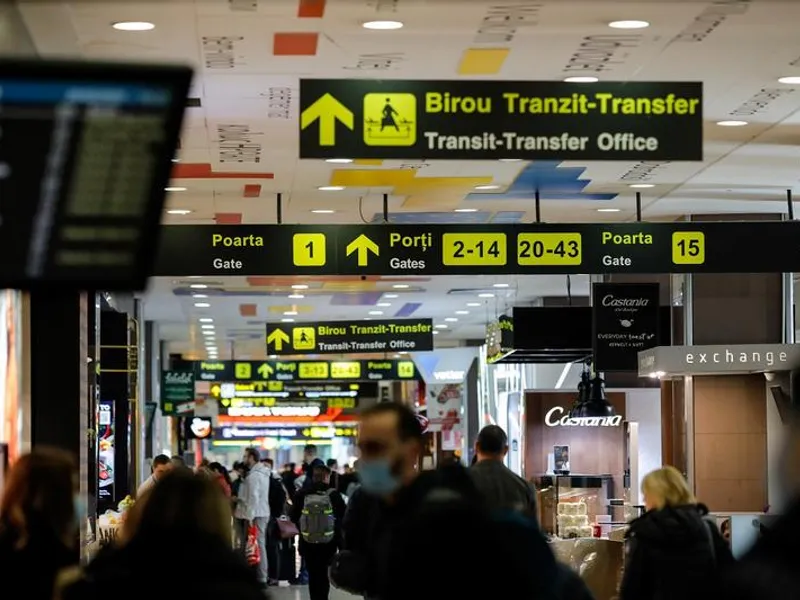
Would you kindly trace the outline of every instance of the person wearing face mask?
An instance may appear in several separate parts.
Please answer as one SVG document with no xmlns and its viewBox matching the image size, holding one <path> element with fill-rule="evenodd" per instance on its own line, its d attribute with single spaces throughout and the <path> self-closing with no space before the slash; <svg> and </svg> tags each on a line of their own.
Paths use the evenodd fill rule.
<svg viewBox="0 0 800 600">
<path fill-rule="evenodd" d="M 800 408 L 795 404 L 786 433 L 786 439 L 781 459 L 781 468 L 777 475 L 781 484 L 784 509 L 780 511 L 781 516 L 771 527 L 763 529 L 759 538 L 748 552 L 722 578 L 716 598 L 727 600 L 781 600 L 796 598 L 800 589 L 800 549 L 797 545 L 797 540 L 800 535 Z"/>
<path fill-rule="evenodd" d="M 419 504 L 429 486 L 427 472 L 421 476 L 416 468 L 422 447 L 423 435 L 421 426 L 413 411 L 401 403 L 387 402 L 375 405 L 361 412 L 358 446 L 360 453 L 358 468 L 360 486 L 350 498 L 342 525 L 343 549 L 335 559 L 331 572 L 331 579 L 337 587 L 373 599 L 382 598 L 382 585 L 386 583 L 385 573 L 394 530 L 401 528 Z"/>
</svg>

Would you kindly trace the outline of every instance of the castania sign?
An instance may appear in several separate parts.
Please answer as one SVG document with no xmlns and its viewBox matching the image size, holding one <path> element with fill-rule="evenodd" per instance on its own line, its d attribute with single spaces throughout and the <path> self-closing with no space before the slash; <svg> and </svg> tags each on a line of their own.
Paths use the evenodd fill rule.
<svg viewBox="0 0 800 600">
<path fill-rule="evenodd" d="M 552 427 L 563 426 L 567 427 L 584 426 L 597 427 L 595 426 L 616 427 L 622 425 L 622 417 L 618 415 L 601 417 L 570 417 L 567 411 L 562 407 L 557 406 L 550 409 L 545 415 L 544 421 L 546 426 Z"/>
</svg>

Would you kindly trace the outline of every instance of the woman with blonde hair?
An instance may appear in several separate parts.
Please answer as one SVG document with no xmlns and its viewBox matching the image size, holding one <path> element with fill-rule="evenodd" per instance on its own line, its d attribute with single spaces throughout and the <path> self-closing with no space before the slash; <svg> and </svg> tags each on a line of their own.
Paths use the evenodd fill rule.
<svg viewBox="0 0 800 600">
<path fill-rule="evenodd" d="M 264 600 L 264 595 L 254 572 L 231 547 L 230 506 L 215 482 L 202 474 L 195 474 L 188 470 L 175 470 L 162 478 L 130 511 L 117 546 L 88 565 L 79 579 L 68 584 L 59 595 L 60 600 L 102 600 L 112 589 L 117 600 L 172 600 L 177 597 L 188 597 L 194 600 Z"/>
<path fill-rule="evenodd" d="M 707 519 L 708 509 L 697 501 L 683 475 L 673 466 L 665 466 L 646 475 L 641 485 L 647 513 L 633 521 L 626 536 L 626 560 L 619 600 L 689 600 L 713 597 L 718 570 L 729 566 L 734 561 L 730 551 L 715 525 Z"/>
</svg>

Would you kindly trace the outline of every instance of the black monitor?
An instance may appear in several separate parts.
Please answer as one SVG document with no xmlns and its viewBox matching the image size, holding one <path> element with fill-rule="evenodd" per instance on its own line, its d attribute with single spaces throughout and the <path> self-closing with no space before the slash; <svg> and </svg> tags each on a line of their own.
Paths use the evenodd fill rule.
<svg viewBox="0 0 800 600">
<path fill-rule="evenodd" d="M 191 67 L 27 60 L 0 60 L 0 279 L 0 287 L 27 289 L 43 287 L 137 291 L 143 289 L 154 266 L 162 209 L 192 76 Z"/>
</svg>

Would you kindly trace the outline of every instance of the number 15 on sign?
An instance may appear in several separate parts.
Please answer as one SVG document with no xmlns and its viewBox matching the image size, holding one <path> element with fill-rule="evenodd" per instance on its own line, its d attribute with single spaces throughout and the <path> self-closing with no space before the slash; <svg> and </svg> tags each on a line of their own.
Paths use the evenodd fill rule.
<svg viewBox="0 0 800 600">
<path fill-rule="evenodd" d="M 705 260 L 705 236 L 703 232 L 691 231 L 681 231 L 672 233 L 672 262 L 676 265 L 697 265 L 704 264 Z"/>
<path fill-rule="evenodd" d="M 326 265 L 326 238 L 325 234 L 319 233 L 296 233 L 293 237 L 293 265 L 299 267 L 317 267 Z"/>
</svg>

